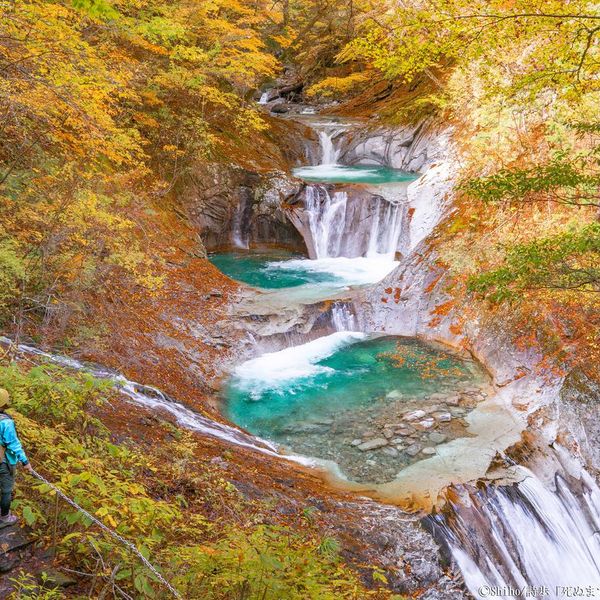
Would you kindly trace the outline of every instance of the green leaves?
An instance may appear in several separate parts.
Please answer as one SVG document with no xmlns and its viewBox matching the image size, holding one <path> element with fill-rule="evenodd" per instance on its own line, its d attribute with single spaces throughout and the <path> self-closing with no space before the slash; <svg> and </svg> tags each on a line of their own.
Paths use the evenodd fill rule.
<svg viewBox="0 0 600 600">
<path fill-rule="evenodd" d="M 583 226 L 575 227 L 562 234 L 524 244 L 509 247 L 502 267 L 471 277 L 468 284 L 469 290 L 496 302 L 518 300 L 523 291 L 532 290 L 556 290 L 600 293 L 600 223 L 593 223 Z"/>
<path fill-rule="evenodd" d="M 486 202 L 508 201 L 513 202 L 526 202 L 551 201 L 566 205 L 587 206 L 600 206 L 600 173 L 595 172 L 595 165 L 583 158 L 569 158 L 563 155 L 558 155 L 548 163 L 528 168 L 502 169 L 493 175 L 469 180 L 462 185 L 463 191 Z"/>
<path fill-rule="evenodd" d="M 80 11 L 81 11 L 92 17 L 99 18 L 103 20 L 115 19 L 119 17 L 119 13 L 110 3 L 105 0 L 72 0 L 73 7 Z"/>
</svg>

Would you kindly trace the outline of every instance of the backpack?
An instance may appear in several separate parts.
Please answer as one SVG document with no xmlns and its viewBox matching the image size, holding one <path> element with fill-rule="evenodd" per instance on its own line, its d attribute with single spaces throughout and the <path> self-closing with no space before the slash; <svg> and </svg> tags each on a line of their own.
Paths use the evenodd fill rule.
<svg viewBox="0 0 600 600">
<path fill-rule="evenodd" d="M 6 446 L 0 440 L 0 463 L 4 461 L 5 459 Z M 0 421 L 7 420 L 7 419 L 12 420 L 12 418 L 8 415 L 4 413 L 0 413 Z"/>
</svg>

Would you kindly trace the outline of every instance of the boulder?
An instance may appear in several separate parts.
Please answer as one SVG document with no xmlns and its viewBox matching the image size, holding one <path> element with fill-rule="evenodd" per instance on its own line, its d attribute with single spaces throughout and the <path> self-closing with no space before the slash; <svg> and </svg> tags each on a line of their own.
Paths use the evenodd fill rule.
<svg viewBox="0 0 600 600">
<path fill-rule="evenodd" d="M 375 438 L 364 442 L 358 445 L 359 450 L 364 451 L 368 451 L 373 450 L 384 447 L 388 445 L 388 440 L 384 438 Z"/>
<path fill-rule="evenodd" d="M 419 419 L 426 416 L 426 412 L 422 410 L 416 410 L 407 413 L 403 415 L 404 420 L 409 421 L 413 421 Z"/>
</svg>

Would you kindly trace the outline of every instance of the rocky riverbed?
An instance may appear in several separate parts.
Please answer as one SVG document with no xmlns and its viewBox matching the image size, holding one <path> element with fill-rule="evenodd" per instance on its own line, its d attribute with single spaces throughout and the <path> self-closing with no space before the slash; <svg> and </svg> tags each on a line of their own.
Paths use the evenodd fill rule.
<svg viewBox="0 0 600 600">
<path fill-rule="evenodd" d="M 485 387 L 469 386 L 458 386 L 451 391 L 413 398 L 396 389 L 377 400 L 368 408 L 340 413 L 336 417 L 302 421 L 286 427 L 278 438 L 281 443 L 289 445 L 294 451 L 333 461 L 339 465 L 344 475 L 353 481 L 364 483 L 382 483 L 393 480 L 400 470 L 413 463 L 436 454 L 438 446 L 455 439 L 469 435 L 465 417 L 476 405 L 489 395 Z"/>
</svg>

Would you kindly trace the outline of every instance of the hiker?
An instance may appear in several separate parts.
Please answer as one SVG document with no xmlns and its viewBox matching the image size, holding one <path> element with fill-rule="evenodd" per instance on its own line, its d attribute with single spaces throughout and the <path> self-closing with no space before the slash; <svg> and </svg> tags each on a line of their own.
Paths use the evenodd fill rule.
<svg viewBox="0 0 600 600">
<path fill-rule="evenodd" d="M 19 461 L 31 472 L 33 470 L 29 462 L 18 437 L 14 421 L 5 411 L 10 405 L 10 397 L 8 391 L 0 388 L 0 507 L 0 527 L 11 525 L 17 521 L 17 517 L 10 513 L 10 508 L 15 479 L 16 466 Z"/>
</svg>

